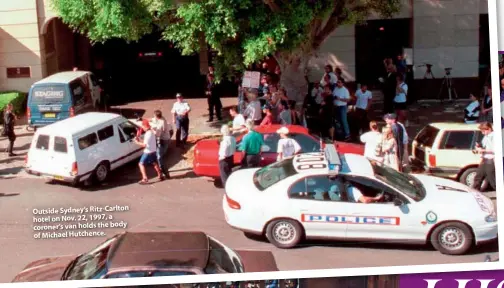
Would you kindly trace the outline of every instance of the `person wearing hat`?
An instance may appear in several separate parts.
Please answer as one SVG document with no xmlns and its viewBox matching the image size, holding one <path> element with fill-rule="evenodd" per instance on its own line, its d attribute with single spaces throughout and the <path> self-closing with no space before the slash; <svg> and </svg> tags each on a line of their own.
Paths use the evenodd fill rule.
<svg viewBox="0 0 504 288">
<path fill-rule="evenodd" d="M 189 113 L 191 109 L 190 105 L 185 101 L 180 93 L 176 93 L 176 101 L 173 105 L 171 112 L 173 116 L 173 123 L 176 123 L 176 147 L 180 147 L 186 144 L 188 136 L 189 131 Z"/>
<path fill-rule="evenodd" d="M 273 123 L 274 118 L 273 116 L 272 109 L 270 105 L 267 104 L 263 106 L 263 112 L 265 115 L 265 116 L 260 124 L 260 126 L 271 126 Z"/>
<path fill-rule="evenodd" d="M 289 137 L 289 130 L 288 128 L 284 126 L 277 130 L 277 134 L 281 135 L 280 136 L 280 140 L 278 142 L 278 146 L 277 151 L 278 155 L 277 157 L 277 161 L 280 161 L 285 158 L 288 157 L 298 154 L 301 152 L 301 147 L 297 141 Z"/>
<path fill-rule="evenodd" d="M 243 157 L 242 164 L 242 168 L 254 168 L 260 166 L 261 155 L 261 149 L 264 144 L 264 140 L 262 135 L 254 130 L 254 123 L 252 119 L 248 119 L 245 125 L 248 132 L 243 138 L 239 146 L 238 150 L 242 151 Z"/>
<path fill-rule="evenodd" d="M 143 140 L 144 141 L 140 141 L 139 137 L 135 138 L 134 141 L 136 144 L 144 148 L 143 153 L 140 159 L 139 163 L 139 167 L 141 174 L 142 179 L 139 182 L 139 184 L 148 184 L 148 179 L 145 166 L 148 165 L 153 165 L 156 172 L 160 181 L 165 179 L 158 164 L 156 155 L 157 149 L 157 142 L 155 133 L 152 129 L 148 119 L 142 119 L 142 128 L 145 132 Z"/>
<path fill-rule="evenodd" d="M 394 138 L 397 143 L 397 152 L 399 167 L 399 171 L 403 171 L 403 167 L 408 161 L 408 147 L 409 141 L 407 132 L 405 126 L 401 123 L 397 122 L 397 115 L 393 113 L 389 113 L 384 116 L 385 122 L 391 127 Z"/>
</svg>

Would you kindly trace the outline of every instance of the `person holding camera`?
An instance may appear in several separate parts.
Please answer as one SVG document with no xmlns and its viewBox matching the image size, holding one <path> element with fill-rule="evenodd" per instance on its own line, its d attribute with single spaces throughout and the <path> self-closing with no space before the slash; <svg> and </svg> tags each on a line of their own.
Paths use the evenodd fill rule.
<svg viewBox="0 0 504 288">
<path fill-rule="evenodd" d="M 481 144 L 477 143 L 473 153 L 477 153 L 481 155 L 481 161 L 478 167 L 477 173 L 474 179 L 473 188 L 480 190 L 483 180 L 486 179 L 491 187 L 495 190 L 496 188 L 495 162 L 494 160 L 495 156 L 494 149 L 494 138 L 493 127 L 491 123 L 487 122 L 484 122 L 479 125 L 480 132 L 484 135 Z"/>
<path fill-rule="evenodd" d="M 17 155 L 13 152 L 14 143 L 16 139 L 16 136 L 14 131 L 15 121 L 19 118 L 14 114 L 13 110 L 13 106 L 10 102 L 6 107 L 5 111 L 4 112 L 4 125 L 3 129 L 2 136 L 6 136 L 8 138 L 9 142 L 6 152 L 7 152 L 9 157 L 13 157 Z"/>
</svg>

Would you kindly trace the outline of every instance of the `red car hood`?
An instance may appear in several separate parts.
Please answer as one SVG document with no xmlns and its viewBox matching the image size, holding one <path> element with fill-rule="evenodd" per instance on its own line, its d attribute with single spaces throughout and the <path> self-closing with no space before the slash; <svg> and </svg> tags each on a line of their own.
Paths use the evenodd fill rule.
<svg viewBox="0 0 504 288">
<path fill-rule="evenodd" d="M 17 275 L 12 282 L 27 282 L 50 281 L 57 281 L 61 280 L 62 275 L 66 268 L 77 256 L 61 256 L 63 257 L 46 258 L 42 259 L 32 262 L 25 267 L 22 272 Z"/>
<path fill-rule="evenodd" d="M 242 250 L 234 250 L 240 257 L 244 266 L 245 272 L 262 272 L 279 271 L 277 266 L 276 261 L 271 251 L 266 251 Z"/>
</svg>

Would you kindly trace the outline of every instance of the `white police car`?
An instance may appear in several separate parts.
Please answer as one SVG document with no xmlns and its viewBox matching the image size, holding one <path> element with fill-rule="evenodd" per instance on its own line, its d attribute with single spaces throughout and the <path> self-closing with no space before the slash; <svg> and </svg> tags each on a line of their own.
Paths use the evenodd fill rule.
<svg viewBox="0 0 504 288">
<path fill-rule="evenodd" d="M 244 232 L 246 236 L 253 235 L 265 235 L 269 242 L 280 248 L 290 248 L 296 246 L 303 238 L 344 239 L 425 244 L 429 242 L 442 253 L 455 255 L 464 254 L 473 246 L 497 238 L 497 217 L 492 201 L 472 188 L 451 180 L 424 175 L 414 175 L 401 173 L 359 155 L 349 154 L 339 155 L 331 145 L 325 152 L 300 154 L 259 169 L 245 169 L 236 171 L 228 178 L 223 203 L 225 218 L 229 225 Z M 359 191 L 364 197 L 356 200 Z"/>
</svg>

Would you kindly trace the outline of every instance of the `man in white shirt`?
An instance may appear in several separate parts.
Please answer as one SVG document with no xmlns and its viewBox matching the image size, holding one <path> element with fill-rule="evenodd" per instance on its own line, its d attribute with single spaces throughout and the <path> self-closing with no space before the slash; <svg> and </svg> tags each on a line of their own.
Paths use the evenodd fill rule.
<svg viewBox="0 0 504 288">
<path fill-rule="evenodd" d="M 371 121 L 369 126 L 371 130 L 365 133 L 360 136 L 361 143 L 365 143 L 365 149 L 364 156 L 370 159 L 376 160 L 376 151 L 377 147 L 381 140 L 381 133 L 379 132 L 378 125 L 376 121 Z"/>
<path fill-rule="evenodd" d="M 262 111 L 260 101 L 257 100 L 257 93 L 255 92 L 249 92 L 248 94 L 249 104 L 248 104 L 246 109 L 243 114 L 244 115 L 246 119 L 251 119 L 254 123 L 254 125 L 260 125 L 260 123 L 262 119 Z"/>
<path fill-rule="evenodd" d="M 224 188 L 227 180 L 227 179 L 231 173 L 234 165 L 234 155 L 236 151 L 236 142 L 235 138 L 231 134 L 231 132 L 228 125 L 222 125 L 221 132 L 223 137 L 220 143 L 218 156 L 219 162 L 219 168 L 222 184 Z"/>
<path fill-rule="evenodd" d="M 177 99 L 172 108 L 171 112 L 173 116 L 173 122 L 176 123 L 176 146 L 181 147 L 185 145 L 187 141 L 189 128 L 189 113 L 191 109 L 190 105 L 185 101 L 180 93 L 176 93 L 176 99 Z"/>
<path fill-rule="evenodd" d="M 165 159 L 166 153 L 169 147 L 170 141 L 173 134 L 173 130 L 171 126 L 163 116 L 161 110 L 154 110 L 154 116 L 151 121 L 152 128 L 155 133 L 157 140 L 157 156 L 158 164 L 165 178 L 170 178 L 169 172 L 165 164 Z"/>
<path fill-rule="evenodd" d="M 289 131 L 287 127 L 282 127 L 276 132 L 280 135 L 280 139 L 278 142 L 278 146 L 277 151 L 278 155 L 277 157 L 277 161 L 281 161 L 283 159 L 287 157 L 290 157 L 300 153 L 301 152 L 301 148 L 297 141 L 293 139 L 288 137 Z"/>
<path fill-rule="evenodd" d="M 365 204 L 378 202 L 379 201 L 383 198 L 383 194 L 378 195 L 375 197 L 370 197 L 363 195 L 361 191 L 353 185 L 349 185 L 347 188 L 347 197 L 349 202 L 360 203 L 365 203 Z"/>
<path fill-rule="evenodd" d="M 233 119 L 232 123 L 232 127 L 229 129 L 233 132 L 241 132 L 245 131 L 245 117 L 244 119 L 243 115 L 239 114 L 236 107 L 231 107 L 229 111 L 230 115 Z"/>
<path fill-rule="evenodd" d="M 371 91 L 367 90 L 367 84 L 362 83 L 360 89 L 359 88 L 355 94 L 356 98 L 356 113 L 359 124 L 358 127 L 360 135 L 360 130 L 365 131 L 368 129 L 369 125 L 368 115 L 368 111 L 371 105 L 372 99 L 372 95 Z"/>
<path fill-rule="evenodd" d="M 397 83 L 396 91 L 396 95 L 394 99 L 394 105 L 395 111 L 398 117 L 398 121 L 405 124 L 406 128 L 408 126 L 407 117 L 407 105 L 408 85 L 404 82 L 404 78 L 403 74 L 398 73 L 396 77 Z"/>
<path fill-rule="evenodd" d="M 479 125 L 480 132 L 484 135 L 481 145 L 477 142 L 475 152 L 481 154 L 481 161 L 478 167 L 477 173 L 474 179 L 473 188 L 480 190 L 483 180 L 486 179 L 491 187 L 495 190 L 496 188 L 495 162 L 494 160 L 495 156 L 494 149 L 494 136 L 492 124 L 488 122 L 484 122 Z"/>
<path fill-rule="evenodd" d="M 157 144 L 155 132 L 151 128 L 149 120 L 145 119 L 142 122 L 142 128 L 145 132 L 143 142 L 139 138 L 135 138 L 134 140 L 136 144 L 144 148 L 144 150 L 139 162 L 139 166 L 142 177 L 142 179 L 138 184 L 148 184 L 148 177 L 147 177 L 145 165 L 153 165 L 157 173 L 159 180 L 161 181 L 165 179 L 158 164 L 156 154 L 157 148 Z"/>
<path fill-rule="evenodd" d="M 343 82 L 341 79 L 337 79 L 337 85 L 333 92 L 333 99 L 334 99 L 333 103 L 335 107 L 336 117 L 343 129 L 344 133 L 344 137 L 345 141 L 350 141 L 350 132 L 347 115 L 348 109 L 347 105 L 350 100 L 350 94 L 347 88 L 343 86 Z"/>
<path fill-rule="evenodd" d="M 338 78 L 334 72 L 333 73 L 333 69 L 332 65 L 329 65 L 329 64 L 325 66 L 325 73 L 322 78 L 320 82 L 321 86 L 324 87 L 329 84 L 330 85 L 336 85 Z M 330 80 L 328 84 L 324 79 L 326 75 L 328 75 Z"/>
</svg>

